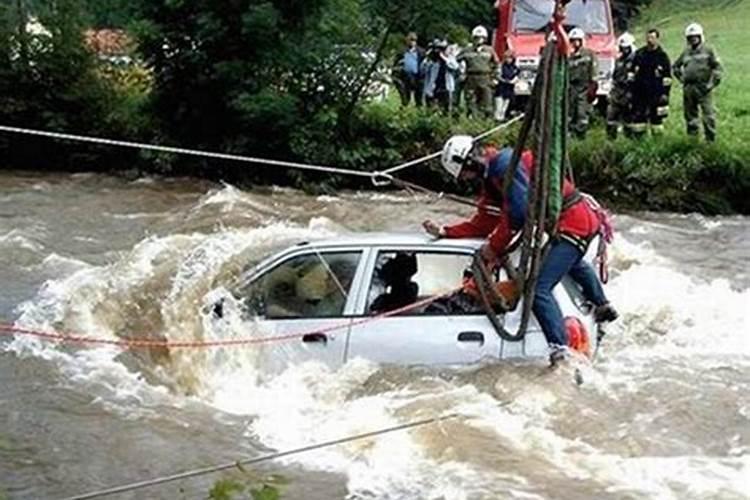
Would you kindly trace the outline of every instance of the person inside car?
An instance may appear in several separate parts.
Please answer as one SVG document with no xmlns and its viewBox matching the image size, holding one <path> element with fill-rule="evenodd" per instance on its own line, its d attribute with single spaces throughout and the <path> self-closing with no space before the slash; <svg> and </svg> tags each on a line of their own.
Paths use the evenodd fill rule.
<svg viewBox="0 0 750 500">
<path fill-rule="evenodd" d="M 377 276 L 386 288 L 386 291 L 377 297 L 370 306 L 370 313 L 379 314 L 398 309 L 406 306 L 416 301 L 419 291 L 419 286 L 411 280 L 417 272 L 417 260 L 415 255 L 403 252 L 399 252 L 380 267 L 377 271 Z"/>
</svg>

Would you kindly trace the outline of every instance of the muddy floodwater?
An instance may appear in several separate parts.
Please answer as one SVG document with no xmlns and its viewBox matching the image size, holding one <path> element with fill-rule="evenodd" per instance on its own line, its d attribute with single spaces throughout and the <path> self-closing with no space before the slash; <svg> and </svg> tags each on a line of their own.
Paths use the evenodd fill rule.
<svg viewBox="0 0 750 500">
<path fill-rule="evenodd" d="M 584 384 L 578 387 L 567 369 L 552 371 L 535 362 L 434 369 L 382 366 L 356 358 L 335 372 L 316 362 L 298 364 L 272 377 L 263 373 L 258 358 L 271 352 L 251 348 L 124 351 L 115 347 L 62 345 L 22 336 L 0 336 L 0 499 L 61 498 L 112 486 L 338 438 L 447 413 L 464 417 L 412 430 L 289 457 L 266 464 L 258 472 L 279 474 L 288 479 L 284 499 L 750 499 L 750 219 L 643 213 L 616 216 L 617 238 L 611 251 L 612 277 L 606 291 L 621 312 L 593 365 L 584 369 Z M 213 331 L 206 317 L 211 296 L 219 287 L 230 287 L 239 272 L 272 252 L 302 240 L 357 231 L 415 231 L 426 217 L 447 221 L 468 215 L 466 207 L 393 193 L 367 192 L 315 197 L 283 188 L 249 191 L 192 180 L 126 180 L 97 175 L 5 173 L 0 173 L 0 322 L 109 339 L 133 337 L 173 340 L 208 340 L 239 332 Z M 217 475 L 163 485 L 112 498 L 204 499 Z"/>
</svg>

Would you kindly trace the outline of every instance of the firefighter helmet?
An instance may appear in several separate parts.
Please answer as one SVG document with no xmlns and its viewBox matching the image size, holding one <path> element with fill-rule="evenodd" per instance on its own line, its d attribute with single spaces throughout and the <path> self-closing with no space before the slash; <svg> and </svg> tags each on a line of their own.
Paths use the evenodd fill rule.
<svg viewBox="0 0 750 500">
<path fill-rule="evenodd" d="M 631 33 L 626 32 L 621 35 L 618 39 L 618 46 L 621 48 L 633 48 L 635 44 L 635 38 Z"/>
<path fill-rule="evenodd" d="M 478 25 L 472 31 L 472 37 L 475 38 L 485 38 L 485 40 L 488 36 L 488 33 L 485 27 Z"/>
<path fill-rule="evenodd" d="M 704 35 L 703 27 L 697 23 L 692 23 L 686 27 L 685 32 L 685 38 L 689 37 L 696 36 L 700 37 L 702 39 Z"/>
<path fill-rule="evenodd" d="M 471 136 L 463 135 L 458 135 L 450 138 L 446 143 L 443 149 L 441 160 L 443 168 L 454 177 L 458 178 L 465 163 L 474 148 L 474 141 Z"/>
<path fill-rule="evenodd" d="M 568 38 L 571 40 L 584 40 L 585 36 L 585 35 L 584 31 L 580 28 L 573 28 L 569 33 Z"/>
</svg>

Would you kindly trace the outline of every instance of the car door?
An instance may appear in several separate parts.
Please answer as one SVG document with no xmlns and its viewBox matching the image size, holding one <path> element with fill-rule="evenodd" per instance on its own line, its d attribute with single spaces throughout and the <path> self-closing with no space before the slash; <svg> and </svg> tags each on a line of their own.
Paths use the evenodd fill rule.
<svg viewBox="0 0 750 500">
<path fill-rule="evenodd" d="M 392 309 L 409 301 L 414 302 L 443 294 L 461 285 L 464 271 L 471 265 L 472 255 L 470 250 L 425 248 L 380 248 L 373 251 L 365 271 L 362 292 L 357 303 L 357 311 L 361 317 L 350 328 L 346 360 L 361 357 L 382 363 L 416 364 L 463 364 L 474 363 L 484 358 L 499 358 L 501 339 L 496 335 L 484 314 L 445 314 L 427 313 L 424 306 L 390 317 L 378 317 L 384 310 L 377 310 L 374 305 Z M 409 276 L 396 280 L 388 266 L 398 259 L 408 264 L 400 272 Z M 396 286 L 406 291 L 394 293 Z"/>
<path fill-rule="evenodd" d="M 290 365 L 311 360 L 318 360 L 335 369 L 343 363 L 346 340 L 350 325 L 354 301 L 352 292 L 360 278 L 364 251 L 360 249 L 345 249 L 323 250 L 309 248 L 275 261 L 259 273 L 237 294 L 244 312 L 246 326 L 258 337 L 282 338 L 277 341 L 262 342 L 258 346 L 257 367 L 265 373 L 277 373 Z"/>
</svg>

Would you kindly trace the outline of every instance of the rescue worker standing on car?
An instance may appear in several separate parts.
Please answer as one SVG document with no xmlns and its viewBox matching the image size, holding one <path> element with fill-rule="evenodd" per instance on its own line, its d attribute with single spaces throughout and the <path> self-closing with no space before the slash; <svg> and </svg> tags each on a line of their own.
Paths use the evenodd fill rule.
<svg viewBox="0 0 750 500">
<path fill-rule="evenodd" d="M 663 122 L 667 118 L 669 110 L 669 99 L 672 81 L 670 58 L 660 45 L 660 34 L 658 30 L 652 29 L 647 32 L 647 44 L 637 51 L 635 57 L 635 76 L 633 100 L 634 104 L 634 119 L 630 129 L 634 136 L 643 136 L 650 125 L 652 133 L 657 134 L 663 132 Z"/>
<path fill-rule="evenodd" d="M 422 224 L 426 232 L 437 237 L 456 238 L 487 237 L 480 251 L 483 259 L 492 265 L 505 256 L 506 249 L 515 233 L 521 230 L 525 224 L 528 201 L 529 178 L 533 173 L 533 154 L 527 150 L 521 157 L 522 163 L 516 171 L 507 198 L 504 195 L 504 177 L 513 156 L 513 150 L 508 148 L 483 154 L 470 136 L 454 136 L 445 145 L 441 159 L 444 169 L 456 178 L 465 180 L 482 179 L 483 189 L 478 201 L 478 211 L 470 220 L 442 227 L 429 219 Z M 550 347 L 550 359 L 553 364 L 567 356 L 567 335 L 561 310 L 553 294 L 553 290 L 566 274 L 581 286 L 584 297 L 596 306 L 594 313 L 597 322 L 613 321 L 619 316 L 607 299 L 594 270 L 583 258 L 591 241 L 599 232 L 600 222 L 596 213 L 571 182 L 566 179 L 563 189 L 563 209 L 558 222 L 558 236 L 552 242 L 542 264 L 535 291 L 533 310 Z M 499 214 L 490 211 L 487 207 L 497 207 L 502 210 Z"/>
<path fill-rule="evenodd" d="M 493 102 L 493 76 L 496 72 L 499 62 L 498 58 L 493 48 L 486 43 L 488 36 L 487 30 L 482 26 L 478 26 L 473 29 L 472 34 L 473 43 L 462 50 L 458 57 L 458 62 L 463 66 L 465 73 L 465 80 L 462 85 L 468 114 L 472 116 L 481 116 L 488 118 L 492 116 L 493 112 L 492 106 Z"/>
<path fill-rule="evenodd" d="M 618 40 L 619 58 L 616 60 L 612 78 L 613 86 L 609 97 L 607 111 L 607 134 L 612 139 L 616 139 L 620 127 L 624 126 L 627 135 L 632 117 L 633 95 L 633 84 L 635 77 L 634 69 L 635 51 L 635 38 L 629 33 L 623 33 Z"/>
<path fill-rule="evenodd" d="M 699 107 L 703 115 L 703 124 L 706 140 L 710 142 L 714 141 L 716 137 L 716 119 L 712 96 L 713 89 L 719 85 L 722 77 L 722 68 L 719 58 L 713 50 L 704 43 L 704 33 L 701 25 L 694 23 L 687 26 L 685 33 L 688 46 L 674 63 L 673 69 L 675 77 L 683 84 L 684 106 L 684 112 L 688 135 L 698 135 L 700 122 Z"/>
<path fill-rule="evenodd" d="M 580 138 L 585 137 L 589 124 L 592 103 L 596 97 L 597 85 L 596 79 L 598 68 L 595 54 L 584 46 L 585 40 L 585 32 L 580 28 L 574 28 L 569 32 L 569 37 L 573 50 L 569 58 L 569 111 L 570 129 L 573 134 Z"/>
</svg>

